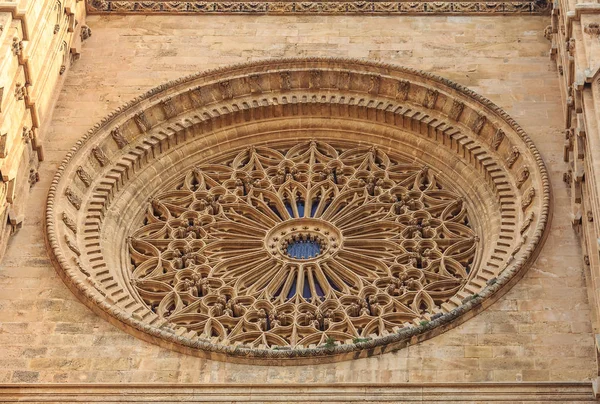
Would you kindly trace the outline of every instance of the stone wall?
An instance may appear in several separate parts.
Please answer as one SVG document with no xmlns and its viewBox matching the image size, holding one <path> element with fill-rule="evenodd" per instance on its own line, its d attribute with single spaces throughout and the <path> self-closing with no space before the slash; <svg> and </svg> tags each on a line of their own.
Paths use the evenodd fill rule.
<svg viewBox="0 0 600 404">
<path fill-rule="evenodd" d="M 0 382 L 26 383 L 35 382 L 87 383 L 110 382 L 250 383 L 413 382 L 587 381 L 596 377 L 597 368 L 581 251 L 570 223 L 569 198 L 562 177 L 563 120 L 556 67 L 548 57 L 550 45 L 542 33 L 549 20 L 544 16 L 514 17 L 332 17 L 216 16 L 196 17 L 92 16 L 86 21 L 95 34 L 84 45 L 81 60 L 73 66 L 63 88 L 44 144 L 46 157 L 40 168 L 40 183 L 31 190 L 24 227 L 12 238 L 0 271 L 0 355 L 3 363 Z M 482 314 L 436 338 L 392 354 L 353 361 L 305 367 L 268 368 L 208 361 L 159 348 L 141 341 L 109 325 L 82 305 L 61 282 L 49 261 L 43 239 L 44 201 L 54 172 L 70 147 L 97 121 L 124 102 L 161 83 L 197 71 L 256 59 L 291 56 L 323 56 L 356 57 L 400 64 L 433 72 L 467 86 L 502 106 L 531 135 L 548 165 L 553 187 L 554 216 L 549 237 L 535 265 L 512 290 Z"/>
</svg>

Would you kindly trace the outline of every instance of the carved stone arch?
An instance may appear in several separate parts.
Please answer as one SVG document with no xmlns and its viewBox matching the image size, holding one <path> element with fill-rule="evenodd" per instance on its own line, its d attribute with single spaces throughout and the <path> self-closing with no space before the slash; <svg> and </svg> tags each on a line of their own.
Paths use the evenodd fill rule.
<svg viewBox="0 0 600 404">
<path fill-rule="evenodd" d="M 514 284 L 537 255 L 548 227 L 551 194 L 546 169 L 535 146 L 514 120 L 488 100 L 455 83 L 421 71 L 357 60 L 333 59 L 286 59 L 239 65 L 197 74 L 157 87 L 111 114 L 78 142 L 61 165 L 50 190 L 47 213 L 47 239 L 60 275 L 77 296 L 102 317 L 143 339 L 187 353 L 214 359 L 267 364 L 295 364 L 352 359 L 399 349 L 411 341 L 427 339 L 462 322 L 488 306 Z"/>
</svg>

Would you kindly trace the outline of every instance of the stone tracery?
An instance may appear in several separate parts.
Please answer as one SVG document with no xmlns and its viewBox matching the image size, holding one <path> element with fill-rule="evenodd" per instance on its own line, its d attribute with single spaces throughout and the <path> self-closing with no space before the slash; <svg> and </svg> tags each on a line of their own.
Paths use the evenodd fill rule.
<svg viewBox="0 0 600 404">
<path fill-rule="evenodd" d="M 460 196 L 440 184 L 432 170 L 396 160 L 375 148 L 346 144 L 334 146 L 324 142 L 306 141 L 288 148 L 250 147 L 227 159 L 200 166 L 183 176 L 174 188 L 156 196 L 149 204 L 144 225 L 130 239 L 135 287 L 142 298 L 156 314 L 174 324 L 221 341 L 241 342 L 256 346 L 292 346 L 324 343 L 327 339 L 346 340 L 390 333 L 418 318 L 426 318 L 438 311 L 440 305 L 455 295 L 468 277 L 474 256 L 477 237 L 469 225 L 468 214 Z"/>
</svg>

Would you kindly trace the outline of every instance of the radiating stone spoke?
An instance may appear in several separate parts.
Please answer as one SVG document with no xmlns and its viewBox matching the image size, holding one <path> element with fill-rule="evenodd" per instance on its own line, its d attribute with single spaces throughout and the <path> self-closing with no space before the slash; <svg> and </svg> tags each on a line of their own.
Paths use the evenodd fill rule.
<svg viewBox="0 0 600 404">
<path fill-rule="evenodd" d="M 131 237 L 132 282 L 148 308 L 172 323 L 225 343 L 241 343 L 254 347 L 289 346 L 321 344 L 330 339 L 349 339 L 389 333 L 418 318 L 427 318 L 459 291 L 468 277 L 475 256 L 477 239 L 472 229 L 462 197 L 440 184 L 432 170 L 401 161 L 376 148 L 337 142 L 306 141 L 289 147 L 273 148 L 258 146 L 227 153 L 209 164 L 196 167 L 181 177 L 179 183 L 159 194 L 149 202 L 144 224 Z"/>
</svg>

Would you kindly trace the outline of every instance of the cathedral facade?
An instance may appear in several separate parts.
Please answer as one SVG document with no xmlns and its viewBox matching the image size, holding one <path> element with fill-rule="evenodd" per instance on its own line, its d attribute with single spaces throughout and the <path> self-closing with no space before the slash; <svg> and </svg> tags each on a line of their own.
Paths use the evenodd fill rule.
<svg viewBox="0 0 600 404">
<path fill-rule="evenodd" d="M 596 402 L 598 394 L 597 328 L 599 260 L 597 226 L 598 119 L 595 102 L 599 97 L 600 9 L 596 4 L 534 1 L 411 2 L 397 1 L 234 2 L 99 0 L 0 1 L 0 154 L 1 193 L 0 336 L 0 401 L 5 402 L 416 402 Z"/>
</svg>

